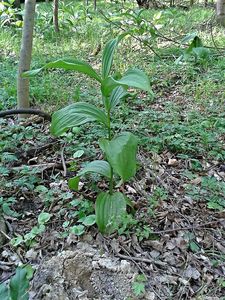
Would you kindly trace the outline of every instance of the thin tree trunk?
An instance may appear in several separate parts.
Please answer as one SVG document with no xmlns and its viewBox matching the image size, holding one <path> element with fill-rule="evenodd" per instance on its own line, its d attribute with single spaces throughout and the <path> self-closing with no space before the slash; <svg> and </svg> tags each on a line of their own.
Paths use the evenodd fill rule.
<svg viewBox="0 0 225 300">
<path fill-rule="evenodd" d="M 217 0 L 216 9 L 217 16 L 217 20 L 221 25 L 225 27 L 225 0 Z"/>
<path fill-rule="evenodd" d="M 36 0 L 25 0 L 25 9 L 23 29 L 21 46 L 19 64 L 18 68 L 17 87 L 17 98 L 18 108 L 29 108 L 29 78 L 22 78 L 22 73 L 29 70 L 30 68 L 32 51 L 33 37 L 34 20 L 35 14 L 35 8 Z M 27 115 L 21 115 L 18 117 L 27 117 Z"/>
<path fill-rule="evenodd" d="M 54 27 L 56 32 L 59 32 L 59 28 L 58 15 L 58 0 L 54 0 L 53 7 L 53 19 Z"/>
</svg>

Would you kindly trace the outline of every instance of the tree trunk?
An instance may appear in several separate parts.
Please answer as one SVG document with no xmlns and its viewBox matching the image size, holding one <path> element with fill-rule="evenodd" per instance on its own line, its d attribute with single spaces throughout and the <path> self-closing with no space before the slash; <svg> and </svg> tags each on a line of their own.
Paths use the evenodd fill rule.
<svg viewBox="0 0 225 300">
<path fill-rule="evenodd" d="M 22 73 L 30 69 L 32 49 L 33 39 L 34 18 L 35 16 L 35 8 L 36 0 L 25 0 L 25 7 L 24 20 L 21 46 L 19 64 L 18 68 L 17 87 L 17 98 L 18 108 L 29 108 L 29 78 L 22 78 Z M 28 115 L 21 115 L 18 117 L 25 117 Z"/>
<path fill-rule="evenodd" d="M 58 17 L 58 0 L 54 0 L 53 5 L 53 22 L 54 24 L 55 32 L 59 32 L 59 28 Z"/>
<path fill-rule="evenodd" d="M 225 27 L 225 0 L 217 0 L 216 9 L 217 16 L 217 20 L 221 25 Z"/>
<path fill-rule="evenodd" d="M 139 7 L 140 8 L 147 8 L 148 10 L 149 6 L 149 0 L 136 0 Z"/>
</svg>

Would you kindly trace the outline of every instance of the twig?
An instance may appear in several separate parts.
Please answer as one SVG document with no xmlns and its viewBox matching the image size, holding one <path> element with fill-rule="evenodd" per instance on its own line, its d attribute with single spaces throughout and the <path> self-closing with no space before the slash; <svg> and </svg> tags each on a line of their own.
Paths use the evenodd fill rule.
<svg viewBox="0 0 225 300">
<path fill-rule="evenodd" d="M 19 171 L 23 169 L 24 167 L 28 167 L 30 169 L 38 168 L 42 169 L 42 171 L 46 169 L 55 168 L 61 168 L 62 166 L 62 162 L 60 163 L 45 163 L 33 165 L 23 165 L 19 167 L 15 167 L 11 169 L 14 171 Z M 73 161 L 68 161 L 64 163 L 66 164 L 64 165 L 68 165 Z"/>
<path fill-rule="evenodd" d="M 53 146 L 59 142 L 58 140 L 52 139 L 52 141 L 48 143 L 41 145 L 37 147 L 33 147 L 24 152 L 25 151 L 18 150 L 20 151 L 15 152 L 15 155 L 20 157 L 24 157 L 31 156 L 35 155 Z"/>
<path fill-rule="evenodd" d="M 63 176 L 66 177 L 67 173 L 66 162 L 65 164 L 64 153 L 64 148 L 63 146 L 61 153 L 60 152 L 62 164 L 64 172 L 63 171 Z"/>
<path fill-rule="evenodd" d="M 11 239 L 4 231 L 0 230 L 1 234 L 5 236 L 8 240 L 12 240 Z"/>
<path fill-rule="evenodd" d="M 170 233 L 176 231 L 189 230 L 202 229 L 204 227 L 216 224 L 221 222 L 225 220 L 224 219 L 220 219 L 218 220 L 209 222 L 197 225 L 190 226 L 186 227 L 178 227 L 176 228 L 163 230 L 159 231 L 154 231 L 150 233 L 152 234 L 161 234 Z M 207 228 L 205 229 L 209 229 L 211 228 Z"/>
<path fill-rule="evenodd" d="M 166 264 L 162 262 L 149 259 L 141 257 L 136 257 L 132 256 L 124 255 L 117 253 L 115 255 L 123 259 L 131 260 L 133 261 L 142 262 L 150 264 L 155 264 L 161 266 L 165 266 Z"/>
</svg>

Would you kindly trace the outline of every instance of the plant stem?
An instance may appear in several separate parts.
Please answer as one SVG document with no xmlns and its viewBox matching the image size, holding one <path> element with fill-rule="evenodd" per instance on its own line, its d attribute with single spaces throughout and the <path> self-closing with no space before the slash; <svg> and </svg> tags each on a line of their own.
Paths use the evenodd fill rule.
<svg viewBox="0 0 225 300">
<path fill-rule="evenodd" d="M 109 192 L 111 196 L 113 193 L 113 168 L 111 167 L 110 166 L 111 170 L 111 175 L 109 185 Z"/>
<path fill-rule="evenodd" d="M 110 141 L 112 137 L 111 134 L 111 123 L 110 114 L 110 110 L 107 111 L 108 123 L 108 140 Z M 113 185 L 114 187 L 113 180 L 113 169 L 110 165 L 111 171 L 111 175 L 109 185 L 109 191 L 112 196 L 113 193 Z"/>
<path fill-rule="evenodd" d="M 108 137 L 109 141 L 110 141 L 112 137 L 111 136 L 111 122 L 110 115 L 110 111 L 107 111 L 108 123 Z"/>
</svg>

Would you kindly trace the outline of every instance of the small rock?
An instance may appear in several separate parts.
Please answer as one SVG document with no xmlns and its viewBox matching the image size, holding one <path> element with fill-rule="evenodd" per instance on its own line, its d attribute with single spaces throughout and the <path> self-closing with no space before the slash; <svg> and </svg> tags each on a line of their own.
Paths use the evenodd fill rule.
<svg viewBox="0 0 225 300">
<path fill-rule="evenodd" d="M 98 262 L 99 266 L 107 269 L 111 271 L 116 272 L 118 269 L 118 264 L 114 261 L 110 260 L 112 259 L 106 258 L 100 258 Z"/>
<path fill-rule="evenodd" d="M 171 166 L 177 166 L 178 165 L 178 161 L 175 159 L 169 159 L 168 161 L 168 165 Z"/>
<path fill-rule="evenodd" d="M 120 264 L 120 268 L 121 272 L 126 273 L 130 273 L 131 269 L 130 271 L 131 268 L 131 264 L 127 261 L 125 260 L 121 260 Z"/>
</svg>

